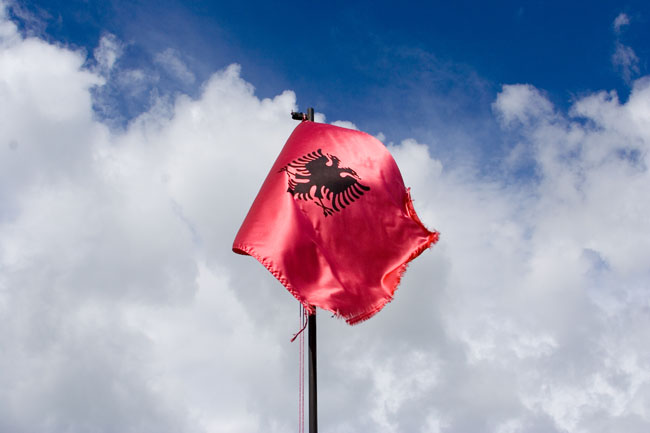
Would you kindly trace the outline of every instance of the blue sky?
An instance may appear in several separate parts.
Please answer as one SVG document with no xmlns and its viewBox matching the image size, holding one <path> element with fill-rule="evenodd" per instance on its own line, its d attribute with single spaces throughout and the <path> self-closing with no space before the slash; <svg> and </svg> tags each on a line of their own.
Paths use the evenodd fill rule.
<svg viewBox="0 0 650 433">
<path fill-rule="evenodd" d="M 92 51 L 107 31 L 127 43 L 121 66 L 150 66 L 155 53 L 165 48 L 175 48 L 197 78 L 194 82 L 162 81 L 156 84 L 161 92 L 176 90 L 196 94 L 198 88 L 209 75 L 233 62 L 242 64 L 242 76 L 254 85 L 259 97 L 269 97 L 289 88 L 297 93 L 299 106 L 313 105 L 332 119 L 346 119 L 373 133 L 381 130 L 390 141 L 407 134 L 430 142 L 432 125 L 444 139 L 456 137 L 468 117 L 484 122 L 481 126 L 485 133 L 472 151 L 494 150 L 499 141 L 495 123 L 491 122 L 490 105 L 502 84 L 527 83 L 544 90 L 555 104 L 565 110 L 575 98 L 593 91 L 615 89 L 624 100 L 630 89 L 611 62 L 617 40 L 633 48 L 641 60 L 637 76 L 646 73 L 649 8 L 645 2 L 496 2 L 425 2 L 404 7 L 388 2 L 333 2 L 326 4 L 275 4 L 267 2 L 143 1 L 86 2 L 87 1 L 29 1 L 20 3 L 40 19 L 44 37 Z M 612 24 L 618 14 L 629 11 L 630 24 L 616 36 Z M 147 106 L 147 99 L 122 101 L 133 116 Z"/>
<path fill-rule="evenodd" d="M 280 6 L 251 2 L 113 2 L 0 0 L 0 373 L 0 432 L 281 433 L 297 431 L 299 347 L 289 340 L 302 324 L 297 302 L 262 265 L 231 252 L 232 241 L 274 159 L 296 124 L 289 111 L 315 106 L 318 120 L 363 130 L 382 139 L 397 162 L 421 220 L 442 234 L 439 242 L 412 262 L 393 301 L 372 319 L 354 327 L 319 312 L 319 411 L 321 432 L 506 433 L 645 433 L 650 431 L 650 205 L 650 143 L 649 6 L 643 2 L 447 2 L 436 5 L 366 3 Z"/>
</svg>

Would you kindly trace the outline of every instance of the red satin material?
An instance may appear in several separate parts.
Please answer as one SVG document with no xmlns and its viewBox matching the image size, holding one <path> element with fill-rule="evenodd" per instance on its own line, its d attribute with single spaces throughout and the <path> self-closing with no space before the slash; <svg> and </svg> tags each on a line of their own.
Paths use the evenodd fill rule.
<svg viewBox="0 0 650 433">
<path fill-rule="evenodd" d="M 408 262 L 416 257 L 438 239 L 438 233 L 427 230 L 415 214 L 410 197 L 395 161 L 382 143 L 366 133 L 325 124 L 303 121 L 292 133 L 270 171 L 236 237 L 233 246 L 234 252 L 255 257 L 311 312 L 315 306 L 331 311 L 351 324 L 370 318 L 391 300 Z M 289 174 L 281 170 L 291 162 L 320 149 L 324 154 L 334 155 L 340 159 L 340 166 L 353 168 L 363 184 L 371 189 L 338 212 L 325 216 L 322 208 L 313 200 L 303 200 L 287 191 Z"/>
</svg>

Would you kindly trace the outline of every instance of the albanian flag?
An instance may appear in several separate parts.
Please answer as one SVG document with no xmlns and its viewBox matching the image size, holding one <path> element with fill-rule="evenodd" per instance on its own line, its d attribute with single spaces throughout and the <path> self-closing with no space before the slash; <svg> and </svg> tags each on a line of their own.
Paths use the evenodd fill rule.
<svg viewBox="0 0 650 433">
<path fill-rule="evenodd" d="M 233 252 L 255 257 L 312 313 L 315 306 L 329 311 L 353 324 L 370 318 L 391 300 L 408 263 L 438 240 L 438 233 L 427 229 L 417 216 L 397 165 L 385 146 L 375 138 L 363 132 L 304 120 L 292 133 L 274 164 L 251 207 L 234 241 Z"/>
</svg>

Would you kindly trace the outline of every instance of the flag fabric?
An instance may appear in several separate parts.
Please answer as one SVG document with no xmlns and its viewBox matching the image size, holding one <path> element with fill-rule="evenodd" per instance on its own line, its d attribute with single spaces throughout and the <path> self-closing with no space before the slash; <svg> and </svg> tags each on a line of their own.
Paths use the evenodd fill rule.
<svg viewBox="0 0 650 433">
<path fill-rule="evenodd" d="M 371 318 L 391 300 L 408 263 L 438 240 L 438 232 L 428 230 L 417 217 L 411 199 L 395 161 L 382 143 L 367 133 L 326 124 L 303 121 L 294 130 L 271 169 L 234 240 L 233 251 L 239 254 L 250 255 L 262 263 L 310 313 L 317 307 L 328 310 L 352 324 Z"/>
</svg>

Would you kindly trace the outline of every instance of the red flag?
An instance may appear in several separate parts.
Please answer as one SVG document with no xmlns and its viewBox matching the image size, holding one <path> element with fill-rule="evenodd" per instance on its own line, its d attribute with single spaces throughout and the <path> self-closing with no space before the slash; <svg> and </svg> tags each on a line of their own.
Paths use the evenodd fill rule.
<svg viewBox="0 0 650 433">
<path fill-rule="evenodd" d="M 413 259 L 438 240 L 438 233 L 427 230 L 417 217 L 395 161 L 382 143 L 367 133 L 304 120 L 292 133 L 270 171 L 236 237 L 233 246 L 234 252 L 255 257 L 311 312 L 315 306 L 331 311 L 353 324 L 370 318 L 391 300 L 409 261 Z"/>
</svg>

